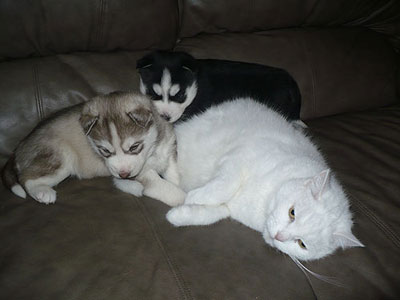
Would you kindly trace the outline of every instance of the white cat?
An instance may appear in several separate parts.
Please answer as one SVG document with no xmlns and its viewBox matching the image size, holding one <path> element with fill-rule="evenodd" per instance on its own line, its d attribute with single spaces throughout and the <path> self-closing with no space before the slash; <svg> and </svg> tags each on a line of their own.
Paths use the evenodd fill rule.
<svg viewBox="0 0 400 300">
<path fill-rule="evenodd" d="M 239 99 L 210 108 L 204 113 L 176 126 L 178 150 L 178 165 L 181 177 L 181 187 L 188 193 L 184 205 L 171 209 L 167 215 L 167 219 L 176 226 L 197 225 L 208 225 L 225 218 L 230 217 L 260 232 L 267 243 L 292 257 L 295 261 L 319 259 L 333 252 L 338 248 L 364 247 L 351 232 L 352 220 L 347 197 L 314 144 L 310 140 L 303 131 L 287 122 L 281 115 L 250 99 Z"/>
</svg>

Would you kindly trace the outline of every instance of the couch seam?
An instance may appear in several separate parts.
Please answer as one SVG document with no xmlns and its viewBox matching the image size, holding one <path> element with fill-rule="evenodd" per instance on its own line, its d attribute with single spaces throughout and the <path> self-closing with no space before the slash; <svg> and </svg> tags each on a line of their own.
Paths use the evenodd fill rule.
<svg viewBox="0 0 400 300">
<path fill-rule="evenodd" d="M 306 17 L 303 20 L 301 26 L 304 26 L 304 24 L 308 23 L 309 18 L 313 15 L 316 8 L 320 2 L 320 0 L 314 0 L 314 2 Z"/>
<path fill-rule="evenodd" d="M 35 62 L 33 65 L 33 73 L 34 91 L 36 106 L 36 108 L 38 116 L 39 121 L 43 119 L 44 116 L 42 99 L 41 92 L 39 84 L 39 75 L 38 66 Z"/>
<path fill-rule="evenodd" d="M 178 22 L 177 27 L 177 31 L 176 36 L 175 43 L 173 46 L 173 48 L 175 48 L 177 43 L 178 43 L 181 38 L 181 33 L 183 29 L 183 25 L 182 27 L 183 22 L 184 10 L 184 5 L 182 0 L 179 0 L 176 2 L 177 4 Z"/>
<path fill-rule="evenodd" d="M 366 206 L 356 197 L 353 194 L 349 193 L 349 194 L 354 201 L 353 202 L 357 208 L 375 224 L 387 237 L 397 248 L 400 248 L 400 239 L 390 226 L 388 225 L 383 221 Z"/>
<path fill-rule="evenodd" d="M 102 6 L 101 5 L 100 19 L 99 38 L 99 44 L 100 48 L 105 45 L 105 41 L 104 37 L 105 33 L 106 15 L 107 11 L 107 0 L 101 0 Z"/>
<path fill-rule="evenodd" d="M 312 90 L 312 102 L 313 100 L 312 109 L 312 114 L 315 116 L 317 112 L 316 105 L 316 94 L 315 75 L 315 70 L 313 65 L 310 59 L 309 50 L 306 46 L 305 43 L 304 38 L 301 38 L 301 43 L 305 53 L 306 59 L 308 61 L 309 69 L 311 74 Z"/>
<path fill-rule="evenodd" d="M 99 50 L 101 48 L 101 44 L 103 32 L 103 28 L 105 11 L 106 4 L 105 6 L 105 0 L 99 0 L 97 8 L 96 18 L 97 18 L 96 22 L 97 24 L 95 28 L 93 40 L 93 47 L 95 50 Z"/>
<path fill-rule="evenodd" d="M 166 260 L 169 269 L 176 283 L 182 299 L 194 299 L 192 295 L 191 291 L 184 280 L 182 275 L 176 263 L 172 258 L 170 254 L 168 253 L 167 248 L 162 241 L 161 236 L 156 227 L 156 225 L 152 219 L 152 218 L 148 212 L 146 207 L 143 201 L 137 198 L 135 198 L 150 229 L 155 240 L 163 255 Z"/>
</svg>

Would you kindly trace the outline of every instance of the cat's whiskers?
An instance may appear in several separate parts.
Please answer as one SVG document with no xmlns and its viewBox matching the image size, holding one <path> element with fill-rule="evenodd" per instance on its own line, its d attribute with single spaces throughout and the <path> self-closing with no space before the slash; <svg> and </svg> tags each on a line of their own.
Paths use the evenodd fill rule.
<svg viewBox="0 0 400 300">
<path fill-rule="evenodd" d="M 346 287 L 346 285 L 338 281 L 333 277 L 326 276 L 318 274 L 310 270 L 306 267 L 297 259 L 291 256 L 289 256 L 293 261 L 301 270 L 310 281 L 310 278 L 308 274 L 306 273 L 310 273 L 310 274 L 318 279 L 333 285 L 340 287 Z"/>
</svg>

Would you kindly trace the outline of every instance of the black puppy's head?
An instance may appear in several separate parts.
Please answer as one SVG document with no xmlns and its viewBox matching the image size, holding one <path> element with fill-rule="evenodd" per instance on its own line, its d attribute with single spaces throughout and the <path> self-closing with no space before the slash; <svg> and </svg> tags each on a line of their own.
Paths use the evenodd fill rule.
<svg viewBox="0 0 400 300">
<path fill-rule="evenodd" d="M 196 79 L 197 67 L 197 60 L 190 55 L 184 52 L 155 51 L 138 60 L 136 68 L 138 69 L 140 76 L 140 90 L 142 94 L 149 95 L 158 111 L 166 120 L 172 123 L 178 120 L 182 115 L 187 106 L 191 104 L 197 93 L 197 83 Z"/>
</svg>

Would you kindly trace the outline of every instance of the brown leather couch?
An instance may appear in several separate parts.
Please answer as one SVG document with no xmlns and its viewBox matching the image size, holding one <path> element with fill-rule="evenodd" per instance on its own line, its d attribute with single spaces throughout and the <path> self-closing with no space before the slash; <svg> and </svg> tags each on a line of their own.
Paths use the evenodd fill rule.
<svg viewBox="0 0 400 300">
<path fill-rule="evenodd" d="M 298 82 L 303 97 L 302 117 L 309 126 L 310 131 L 349 195 L 355 221 L 354 232 L 367 247 L 337 252 L 328 258 L 304 264 L 312 271 L 335 278 L 345 286 L 339 287 L 305 275 L 289 258 L 266 245 L 260 234 L 234 221 L 224 221 L 205 227 L 174 228 L 165 219 L 168 206 L 148 198 L 135 198 L 114 188 L 109 177 L 83 181 L 70 178 L 59 185 L 57 204 L 45 206 L 30 199 L 20 199 L 0 185 L 0 299 L 272 299 L 400 299 L 400 107 L 399 100 L 400 2 L 387 0 L 280 0 L 220 0 L 216 1 L 196 0 L 106 0 L 10 1 L 2 0 L 0 6 L 0 163 L 4 164 L 15 146 L 39 121 L 58 109 L 86 100 L 97 94 L 118 90 L 137 90 L 139 81 L 135 66 L 136 60 L 152 49 L 173 49 L 187 51 L 200 58 L 219 58 L 267 64 L 287 69 Z"/>
</svg>

